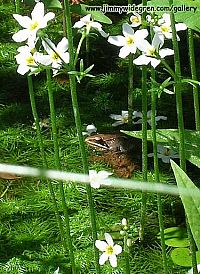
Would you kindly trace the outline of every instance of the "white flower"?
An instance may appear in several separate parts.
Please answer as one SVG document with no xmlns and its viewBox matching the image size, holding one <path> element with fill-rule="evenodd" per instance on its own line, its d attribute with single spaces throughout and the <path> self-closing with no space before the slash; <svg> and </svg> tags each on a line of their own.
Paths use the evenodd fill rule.
<svg viewBox="0 0 200 274">
<path fill-rule="evenodd" d="M 155 32 L 161 32 L 164 36 L 164 37 L 168 39 L 172 39 L 172 34 L 171 23 L 170 14 L 166 14 L 166 12 L 158 21 L 158 25 L 160 26 L 155 26 L 154 29 Z M 176 31 L 186 30 L 187 28 L 186 24 L 182 23 L 178 23 L 176 24 L 175 25 Z M 178 40 L 180 40 L 180 39 L 177 35 Z"/>
<path fill-rule="evenodd" d="M 192 268 L 186 273 L 189 274 L 193 274 L 193 268 Z M 198 273 L 200 273 L 200 264 L 198 264 L 197 267 Z"/>
<path fill-rule="evenodd" d="M 122 109 L 122 114 L 120 115 L 114 114 L 110 114 L 110 116 L 108 116 L 112 119 L 117 120 L 117 122 L 113 123 L 112 126 L 116 126 L 121 125 L 128 123 L 128 111 L 123 111 Z M 133 119 L 137 117 L 137 111 L 134 111 L 133 114 Z"/>
<path fill-rule="evenodd" d="M 92 188 L 100 188 L 101 185 L 108 185 L 111 183 L 107 183 L 105 180 L 106 178 L 107 180 L 108 176 L 112 175 L 112 173 L 105 171 L 101 171 L 97 172 L 96 170 L 89 170 L 89 178 L 90 184 Z"/>
<path fill-rule="evenodd" d="M 51 65 L 53 69 L 54 74 L 57 73 L 58 69 L 61 67 L 63 62 L 65 63 L 69 63 L 69 53 L 67 52 L 68 48 L 68 41 L 66 37 L 63 37 L 61 41 L 59 42 L 57 46 L 55 46 L 53 42 L 51 40 L 47 39 L 44 41 L 42 41 L 42 44 L 48 55 L 40 55 L 40 58 L 38 58 L 39 62 L 44 65 Z"/>
<path fill-rule="evenodd" d="M 16 42 L 22 42 L 27 40 L 28 38 L 28 44 L 35 40 L 36 38 L 36 34 L 38 30 L 46 27 L 49 20 L 51 20 L 55 17 L 55 13 L 50 12 L 45 15 L 44 14 L 44 5 L 41 1 L 35 5 L 35 6 L 31 14 L 31 18 L 27 16 L 23 16 L 18 14 L 13 14 L 13 16 L 24 29 L 19 31 L 12 36 L 12 39 Z"/>
<path fill-rule="evenodd" d="M 133 13 L 133 14 L 130 18 L 132 28 L 133 27 L 139 27 L 137 26 L 141 25 L 142 21 L 141 16 L 137 13 Z"/>
<path fill-rule="evenodd" d="M 171 158 L 179 158 L 179 157 L 178 153 L 169 148 L 165 147 L 161 145 L 157 145 L 157 154 L 158 158 L 161 158 L 162 162 L 167 163 L 169 163 Z M 148 157 L 153 157 L 154 155 L 154 153 L 150 153 L 149 152 Z"/>
<path fill-rule="evenodd" d="M 120 245 L 114 244 L 113 240 L 110 234 L 109 233 L 105 233 L 105 237 L 106 241 L 96 240 L 95 245 L 99 250 L 103 252 L 104 253 L 101 255 L 99 260 L 99 264 L 102 265 L 108 260 L 109 260 L 112 267 L 117 267 L 117 257 L 116 255 L 120 254 L 122 252 L 122 248 Z"/>
<path fill-rule="evenodd" d="M 86 130 L 86 132 L 82 132 L 84 136 L 85 135 L 88 135 L 89 137 L 92 133 L 96 133 L 97 131 L 97 129 L 94 124 L 89 124 L 91 125 L 87 125 Z"/>
<path fill-rule="evenodd" d="M 116 36 L 111 36 L 108 38 L 108 42 L 114 45 L 121 47 L 119 54 L 119 57 L 124 58 L 128 56 L 131 53 L 135 54 L 137 49 L 140 44 L 143 44 L 144 40 L 148 35 L 148 31 L 146 29 L 138 30 L 135 33 L 134 31 L 129 24 L 125 23 L 123 25 L 123 35 L 125 36 L 120 35 Z"/>
<path fill-rule="evenodd" d="M 54 274 L 59 274 L 59 266 L 56 271 L 55 270 Z"/>
<path fill-rule="evenodd" d="M 16 50 L 20 53 L 15 56 L 18 66 L 19 64 L 17 71 L 19 74 L 23 75 L 29 71 L 33 72 L 38 69 L 37 59 L 36 56 L 37 56 L 35 51 L 35 53 L 33 53 L 33 49 L 31 48 L 27 45 L 17 48 L 19 49 Z"/>
<path fill-rule="evenodd" d="M 136 117 L 141 118 L 135 122 L 133 123 L 136 124 L 142 124 L 142 112 L 136 112 Z M 150 126 L 151 126 L 151 117 L 152 113 L 151 115 L 152 111 L 150 109 L 147 113 L 147 121 Z M 160 120 L 167 120 L 167 117 L 165 116 L 156 116 L 155 118 L 156 122 Z"/>
<path fill-rule="evenodd" d="M 100 34 L 105 38 L 109 37 L 108 36 L 108 34 L 107 34 L 102 30 L 102 26 L 99 22 L 95 22 L 92 20 L 91 19 L 91 14 L 89 14 L 80 19 L 80 21 L 76 22 L 73 27 L 76 28 L 82 29 L 80 28 L 85 27 L 86 27 L 86 31 L 87 35 L 89 33 L 91 28 L 93 28 L 99 31 Z"/>
<path fill-rule="evenodd" d="M 163 45 L 164 43 L 164 39 L 163 35 L 159 32 L 156 32 L 152 41 L 152 45 L 147 41 L 145 39 L 143 44 L 140 44 L 139 49 L 143 52 L 142 55 L 141 55 L 133 61 L 134 64 L 139 65 L 147 65 L 150 63 L 154 68 L 159 65 L 159 64 L 161 61 L 161 59 L 167 56 L 172 55 L 174 54 L 174 50 L 168 48 L 160 49 Z"/>
</svg>

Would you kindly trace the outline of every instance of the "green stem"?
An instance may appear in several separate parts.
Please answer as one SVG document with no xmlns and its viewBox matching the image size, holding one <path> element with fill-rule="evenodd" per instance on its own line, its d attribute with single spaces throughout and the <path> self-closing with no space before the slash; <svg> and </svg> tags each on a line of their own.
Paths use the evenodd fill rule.
<svg viewBox="0 0 200 274">
<path fill-rule="evenodd" d="M 69 75 L 70 83 L 71 94 L 73 109 L 75 121 L 77 131 L 82 158 L 83 168 L 84 173 L 88 173 L 88 167 L 87 156 L 85 148 L 85 144 L 83 138 L 81 121 L 79 109 L 77 97 L 75 76 L 73 75 Z M 97 238 L 97 231 L 96 216 L 93 199 L 92 197 L 92 193 L 90 185 L 87 185 L 86 187 L 89 207 L 90 211 L 90 217 L 92 229 L 93 245 L 95 260 L 95 264 L 96 274 L 100 274 L 99 256 L 99 252 L 95 246 L 95 242 Z M 68 0 L 64 0 L 64 5 L 65 15 L 67 26 L 68 43 L 70 59 L 69 66 L 70 71 L 74 71 L 75 70 L 74 59 L 72 27 L 70 9 Z"/>
<path fill-rule="evenodd" d="M 193 31 L 192 29 L 188 29 L 188 35 L 189 53 L 190 65 L 192 78 L 193 80 L 197 80 L 197 76 L 195 60 L 194 47 Z M 200 118 L 199 101 L 198 86 L 196 85 L 194 86 L 193 87 L 193 94 L 194 102 L 195 120 L 196 130 L 199 131 L 200 131 Z"/>
<path fill-rule="evenodd" d="M 90 61 L 90 57 L 89 53 L 90 49 L 90 42 L 89 35 L 87 35 L 86 38 L 86 63 L 87 67 L 89 67 Z"/>
<path fill-rule="evenodd" d="M 47 168 L 48 167 L 46 158 L 44 150 L 44 146 L 41 132 L 39 122 L 36 105 L 34 92 L 33 87 L 32 77 L 27 75 L 29 93 L 32 111 L 36 127 L 37 136 L 40 150 L 41 155 L 43 163 L 43 167 Z M 57 223 L 60 231 L 61 239 L 63 246 L 66 252 L 68 251 L 68 247 L 66 242 L 65 239 L 65 235 L 61 219 L 58 208 L 55 194 L 52 183 L 49 181 L 48 180 L 48 185 L 52 201 L 53 201 L 54 209 Z"/>
<path fill-rule="evenodd" d="M 129 77 L 128 84 L 128 124 L 131 125 L 132 125 L 133 104 L 133 72 L 134 68 L 133 61 L 133 54 L 129 54 L 129 60 L 128 73 Z M 133 2 L 132 0 L 128 0 L 128 4 L 130 4 L 130 6 Z"/>
<path fill-rule="evenodd" d="M 180 161 L 180 165 L 181 167 L 185 172 L 186 168 L 185 148 L 184 123 L 183 116 L 182 96 L 181 83 L 181 68 L 180 61 L 179 50 L 175 25 L 175 21 L 173 12 L 171 12 L 170 14 L 171 22 L 172 34 L 174 53 L 175 73 L 175 86 L 174 86 L 176 97 L 177 114 L 178 122 L 179 133 L 180 143 L 179 147 Z M 173 5 L 173 0 L 169 0 L 169 6 Z"/>
<path fill-rule="evenodd" d="M 77 48 L 74 60 L 74 67 L 75 67 L 77 62 L 81 47 L 83 42 L 85 38 L 86 37 L 84 33 L 82 33 L 82 35 L 78 45 Z"/>
<path fill-rule="evenodd" d="M 146 181 L 147 181 L 147 83 L 147 69 L 148 68 L 144 67 L 142 69 L 142 166 L 143 180 Z M 141 209 L 141 214 L 140 227 L 139 236 L 141 241 L 145 240 L 144 239 L 144 233 L 146 218 L 146 208 L 147 198 L 147 194 L 143 192 L 142 194 Z"/>
<path fill-rule="evenodd" d="M 50 110 L 51 122 L 53 139 L 54 147 L 54 153 L 55 165 L 57 169 L 61 168 L 59 156 L 59 147 L 57 135 L 56 116 L 54 102 L 54 98 L 53 94 L 52 83 L 51 74 L 49 69 L 46 69 L 47 81 L 49 100 Z M 67 205 L 66 203 L 63 182 L 59 182 L 59 187 L 62 204 L 64 214 L 64 218 L 66 227 L 66 236 L 69 253 L 69 255 L 72 267 L 72 274 L 76 274 L 75 257 L 74 259 L 73 247 L 71 238 L 70 227 L 70 223 Z"/>
<path fill-rule="evenodd" d="M 131 125 L 132 125 L 133 108 L 133 54 L 130 54 L 129 57 L 129 65 L 128 69 L 129 73 L 128 90 L 128 124 Z"/>
<path fill-rule="evenodd" d="M 147 165 L 148 161 L 147 156 L 147 67 L 143 66 L 142 69 L 142 166 L 143 180 L 147 182 Z M 141 214 L 140 225 L 139 236 L 141 241 L 145 240 L 144 239 L 144 233 L 146 218 L 146 210 L 147 198 L 147 194 L 143 192 L 142 194 L 141 209 Z M 141 5 L 146 6 L 147 4 L 147 0 L 143 0 Z M 141 17 L 144 19 L 146 15 L 144 12 Z"/>
<path fill-rule="evenodd" d="M 127 243 L 128 235 L 125 235 L 124 238 L 124 253 L 125 257 L 126 269 L 126 274 L 130 274 L 131 273 L 130 270 L 130 265 L 129 250 L 129 246 L 128 248 Z"/>
<path fill-rule="evenodd" d="M 157 97 L 155 89 L 153 82 L 152 81 L 151 98 L 151 129 L 153 146 L 154 160 L 154 165 L 155 179 L 156 183 L 159 183 L 160 181 L 159 167 L 158 162 L 157 147 L 156 128 L 156 105 Z M 162 207 L 162 202 L 161 195 L 157 193 L 157 197 L 158 215 L 160 232 L 161 240 L 162 255 L 163 261 L 163 269 L 165 274 L 168 274 L 167 265 L 166 248 L 165 244 L 164 231 L 164 225 Z M 155 79 L 155 71 L 152 67 L 151 72 L 151 77 L 154 81 Z"/>
<path fill-rule="evenodd" d="M 15 10 L 17 14 L 20 14 L 20 2 L 22 1 L 18 0 L 15 0 Z"/>
<path fill-rule="evenodd" d="M 176 72 L 175 84 L 176 102 L 177 108 L 178 124 L 179 132 L 180 144 L 179 148 L 180 160 L 180 165 L 183 170 L 186 171 L 185 145 L 184 127 L 183 112 L 182 100 L 181 79 L 181 69 L 179 51 L 177 37 L 175 26 L 175 20 L 173 12 L 171 12 L 170 15 L 172 31 L 172 35 L 174 52 L 175 74 Z M 194 240 L 191 234 L 189 225 L 187 223 L 188 235 L 190 242 L 192 259 L 193 267 L 193 273 L 196 274 L 198 273 L 197 268 L 196 262 L 196 258 L 195 245 Z M 172 6 L 173 4 L 173 0 L 169 0 L 169 5 Z"/>
</svg>

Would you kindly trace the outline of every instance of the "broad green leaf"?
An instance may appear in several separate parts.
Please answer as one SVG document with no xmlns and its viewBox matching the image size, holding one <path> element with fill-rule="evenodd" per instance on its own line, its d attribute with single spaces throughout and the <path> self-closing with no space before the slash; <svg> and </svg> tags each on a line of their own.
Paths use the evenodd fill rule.
<svg viewBox="0 0 200 274">
<path fill-rule="evenodd" d="M 176 247 L 188 247 L 189 245 L 189 241 L 187 237 L 187 233 L 185 228 L 179 227 L 171 227 L 164 230 L 164 232 L 165 244 L 169 246 Z M 160 238 L 160 235 L 157 237 Z"/>
<path fill-rule="evenodd" d="M 92 6 L 83 5 L 85 4 L 82 4 L 78 5 L 72 5 L 71 8 L 71 12 L 76 13 L 82 15 L 84 15 L 91 14 L 93 19 L 96 21 L 107 24 L 112 24 L 112 22 L 109 17 L 108 17 L 105 15 L 100 11 L 88 11 L 87 8 Z"/>
<path fill-rule="evenodd" d="M 171 161 L 171 165 L 175 176 L 181 199 L 183 203 L 184 207 L 190 227 L 195 241 L 199 251 L 200 251 L 200 191 L 194 184 L 184 171 L 173 161 Z M 188 195 L 183 195 L 183 191 L 181 190 L 186 187 Z"/>
<path fill-rule="evenodd" d="M 200 168 L 200 132 L 191 130 L 185 130 L 185 141 L 186 159 L 188 160 L 195 165 Z M 169 146 L 171 147 L 178 152 L 179 148 L 179 142 L 180 144 L 179 137 L 179 131 L 176 129 L 157 129 L 156 132 L 157 142 L 165 146 Z M 138 138 L 142 139 L 142 131 L 121 131 L 128 135 Z M 151 131 L 152 130 L 148 130 L 148 135 L 147 137 L 150 142 L 152 140 Z"/>
<path fill-rule="evenodd" d="M 181 266 L 187 267 L 191 267 L 192 265 L 192 260 L 189 248 L 175 248 L 171 253 L 171 257 L 174 263 Z M 196 252 L 197 262 L 199 265 L 200 261 L 200 251 Z"/>
<path fill-rule="evenodd" d="M 60 1 L 58 0 L 46 0 L 42 2 L 46 3 L 45 4 L 47 8 L 49 8 L 62 9 L 62 6 Z"/>
</svg>

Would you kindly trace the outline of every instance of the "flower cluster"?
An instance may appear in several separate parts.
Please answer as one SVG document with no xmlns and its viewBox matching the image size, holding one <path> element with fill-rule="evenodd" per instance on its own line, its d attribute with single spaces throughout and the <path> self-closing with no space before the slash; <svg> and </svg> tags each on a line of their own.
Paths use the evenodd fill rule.
<svg viewBox="0 0 200 274">
<path fill-rule="evenodd" d="M 17 21 L 23 28 L 13 35 L 12 37 L 15 42 L 25 42 L 26 44 L 18 48 L 18 54 L 16 55 L 16 59 L 18 66 L 17 72 L 22 75 L 23 75 L 30 71 L 36 75 L 40 70 L 42 65 L 47 66 L 51 65 L 54 74 L 56 74 L 61 67 L 63 63 L 69 63 L 68 42 L 66 38 L 63 38 L 55 47 L 54 43 L 47 38 L 42 37 L 42 42 L 43 48 L 42 52 L 37 51 L 36 47 L 37 41 L 43 36 L 39 32 L 39 30 L 46 28 L 49 21 L 55 18 L 55 14 L 51 12 L 45 14 L 44 9 L 44 4 L 41 2 L 37 2 L 31 14 L 31 17 L 14 14 L 13 16 Z"/>
<path fill-rule="evenodd" d="M 70 58 L 68 51 L 68 39 L 65 37 L 62 38 L 60 42 L 56 45 L 48 38 L 44 34 L 41 30 L 46 28 L 50 20 L 54 19 L 55 15 L 52 11 L 45 14 L 44 8 L 44 4 L 41 2 L 37 2 L 32 12 L 31 13 L 31 17 L 14 14 L 13 16 L 17 21 L 23 29 L 14 34 L 11 38 L 16 42 L 25 42 L 25 45 L 21 46 L 17 49 L 18 53 L 15 57 L 18 65 L 17 73 L 23 75 L 29 72 L 35 74 L 39 73 L 45 67 L 50 67 L 53 71 L 53 75 L 56 75 L 62 67 L 66 67 L 69 62 Z M 92 28 L 99 31 L 99 32 L 104 38 L 109 36 L 103 30 L 101 24 L 92 20 L 90 14 L 88 14 L 75 23 L 74 27 L 82 30 L 85 36 L 89 34 L 89 33 Z M 93 64 L 91 67 L 85 70 L 83 74 L 81 80 L 85 76 L 93 77 L 87 73 L 93 68 Z M 42 45 L 44 47 L 37 50 L 37 45 L 40 39 L 42 40 Z"/>
<path fill-rule="evenodd" d="M 115 120 L 117 120 L 117 122 L 113 123 L 112 126 L 117 126 L 122 125 L 128 123 L 128 111 L 122 111 L 122 113 L 121 115 L 115 114 L 111 114 L 110 117 L 111 118 Z M 136 118 L 136 121 L 133 121 L 133 124 L 142 124 L 142 112 L 137 111 L 133 111 L 132 115 L 132 119 L 135 120 Z M 150 126 L 151 126 L 151 111 L 150 109 L 147 113 L 147 121 Z M 156 122 L 162 120 L 167 120 L 167 117 L 165 116 L 156 116 Z M 140 119 L 137 119 L 138 118 Z"/>
<path fill-rule="evenodd" d="M 162 48 L 164 44 L 164 39 L 172 39 L 172 31 L 170 18 L 170 14 L 164 14 L 157 22 L 152 20 L 151 18 L 147 17 L 147 22 L 154 23 L 158 23 L 153 28 L 154 32 L 154 36 L 150 44 L 146 39 L 149 33 L 148 33 L 147 29 L 141 29 L 134 31 L 133 27 L 139 27 L 142 23 L 142 19 L 140 15 L 135 13 L 130 17 L 131 25 L 124 23 L 122 27 L 122 31 L 123 35 L 111 36 L 108 38 L 108 42 L 119 47 L 120 47 L 119 56 L 121 58 L 125 58 L 131 53 L 135 54 L 137 51 L 141 54 L 136 58 L 134 59 L 133 63 L 137 65 L 147 65 L 150 63 L 154 68 L 158 66 L 163 58 L 174 54 L 174 50 L 167 48 Z M 176 31 L 184 30 L 188 27 L 184 23 L 176 24 Z M 180 38 L 177 36 L 178 40 Z"/>
</svg>

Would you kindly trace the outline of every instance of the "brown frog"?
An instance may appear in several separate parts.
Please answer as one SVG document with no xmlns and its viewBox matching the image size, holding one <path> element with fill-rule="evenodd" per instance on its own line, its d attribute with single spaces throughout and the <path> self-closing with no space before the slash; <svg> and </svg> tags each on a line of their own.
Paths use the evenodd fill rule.
<svg viewBox="0 0 200 274">
<path fill-rule="evenodd" d="M 96 161 L 101 161 L 105 162 L 111 166 L 114 170 L 117 176 L 127 178 L 129 178 L 134 170 L 139 170 L 139 164 L 134 163 L 133 159 L 137 159 L 136 162 L 139 160 L 141 151 L 141 145 L 139 140 L 134 138 L 129 137 L 125 135 L 119 134 L 96 134 L 86 138 L 85 141 L 93 150 L 101 152 L 101 156 L 94 156 L 92 159 Z"/>
</svg>

